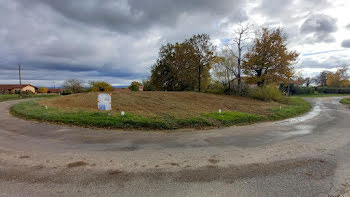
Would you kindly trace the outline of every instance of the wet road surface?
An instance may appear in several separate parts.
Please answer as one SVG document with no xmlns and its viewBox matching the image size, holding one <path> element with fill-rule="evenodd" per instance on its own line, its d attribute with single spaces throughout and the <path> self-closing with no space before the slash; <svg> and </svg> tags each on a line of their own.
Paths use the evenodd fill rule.
<svg viewBox="0 0 350 197">
<path fill-rule="evenodd" d="M 0 102 L 0 196 L 332 196 L 343 195 L 348 191 L 350 180 L 350 109 L 339 103 L 340 97 L 307 99 L 315 106 L 311 112 L 303 116 L 282 121 L 200 131 L 183 130 L 179 131 L 118 131 L 72 127 L 23 120 L 12 117 L 8 112 L 10 106 L 20 101 Z"/>
</svg>

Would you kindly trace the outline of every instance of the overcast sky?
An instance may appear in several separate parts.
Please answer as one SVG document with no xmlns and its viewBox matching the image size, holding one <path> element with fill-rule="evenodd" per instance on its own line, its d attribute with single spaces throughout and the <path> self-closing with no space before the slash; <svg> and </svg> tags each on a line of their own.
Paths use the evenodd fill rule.
<svg viewBox="0 0 350 197">
<path fill-rule="evenodd" d="M 254 28 L 269 27 L 282 27 L 289 36 L 289 47 L 301 53 L 296 67 L 302 74 L 312 76 L 316 73 L 326 69 L 334 70 L 338 66 L 350 63 L 350 0 L 258 0 L 125 0 L 0 0 L 0 83 L 18 83 L 17 65 L 21 63 L 24 83 L 30 83 L 40 86 L 59 86 L 64 80 L 69 78 L 82 79 L 86 82 L 90 80 L 104 80 L 116 85 L 128 85 L 131 81 L 146 79 L 149 75 L 149 67 L 157 60 L 159 47 L 169 42 L 180 42 L 194 34 L 203 33 L 210 34 L 213 41 L 219 48 L 228 42 L 238 21 L 249 21 L 254 24 Z"/>
</svg>

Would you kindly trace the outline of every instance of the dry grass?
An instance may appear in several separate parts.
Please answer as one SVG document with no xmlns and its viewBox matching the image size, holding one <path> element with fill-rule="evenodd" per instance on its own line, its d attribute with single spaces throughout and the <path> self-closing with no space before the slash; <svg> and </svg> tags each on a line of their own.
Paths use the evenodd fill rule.
<svg viewBox="0 0 350 197">
<path fill-rule="evenodd" d="M 225 111 L 236 111 L 261 115 L 269 115 L 272 108 L 280 106 L 282 104 L 271 102 L 265 102 L 243 97 L 220 95 L 191 92 L 148 92 L 115 92 L 112 96 L 112 106 L 113 112 L 121 113 L 120 111 L 130 112 L 134 114 L 148 117 L 157 116 L 171 116 L 179 118 L 193 117 L 204 113 L 217 112 L 219 108 Z M 59 108 L 68 111 L 84 110 L 97 111 L 97 93 L 84 93 L 82 94 L 76 94 L 40 101 L 40 105 L 46 105 L 53 108 Z"/>
</svg>

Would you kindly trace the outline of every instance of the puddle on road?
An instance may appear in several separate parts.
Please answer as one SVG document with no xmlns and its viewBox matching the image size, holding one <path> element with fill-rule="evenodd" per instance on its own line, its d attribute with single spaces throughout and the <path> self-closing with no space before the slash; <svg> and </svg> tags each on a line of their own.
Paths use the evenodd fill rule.
<svg viewBox="0 0 350 197">
<path fill-rule="evenodd" d="M 311 134 L 313 129 L 315 128 L 315 126 L 309 125 L 299 125 L 295 126 L 295 128 L 297 130 L 294 131 L 283 133 L 284 136 L 288 137 L 300 135 L 304 135 Z"/>
<path fill-rule="evenodd" d="M 301 122 L 304 122 L 312 119 L 319 115 L 321 111 L 321 103 L 319 102 L 317 102 L 313 108 L 312 111 L 303 116 L 298 117 L 285 120 L 278 123 L 276 124 L 283 124 L 281 125 L 288 124 L 293 124 Z"/>
</svg>

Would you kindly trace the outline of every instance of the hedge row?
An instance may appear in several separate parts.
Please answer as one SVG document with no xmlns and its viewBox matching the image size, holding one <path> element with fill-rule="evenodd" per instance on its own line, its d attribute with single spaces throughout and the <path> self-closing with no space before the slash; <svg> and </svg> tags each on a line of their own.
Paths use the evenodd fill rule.
<svg viewBox="0 0 350 197">
<path fill-rule="evenodd" d="M 290 84 L 290 95 L 315 94 L 319 93 L 320 94 L 350 94 L 350 88 L 331 87 L 300 87 L 293 84 Z M 289 91 L 288 90 L 288 86 L 281 85 L 280 89 L 285 92 Z"/>
</svg>

